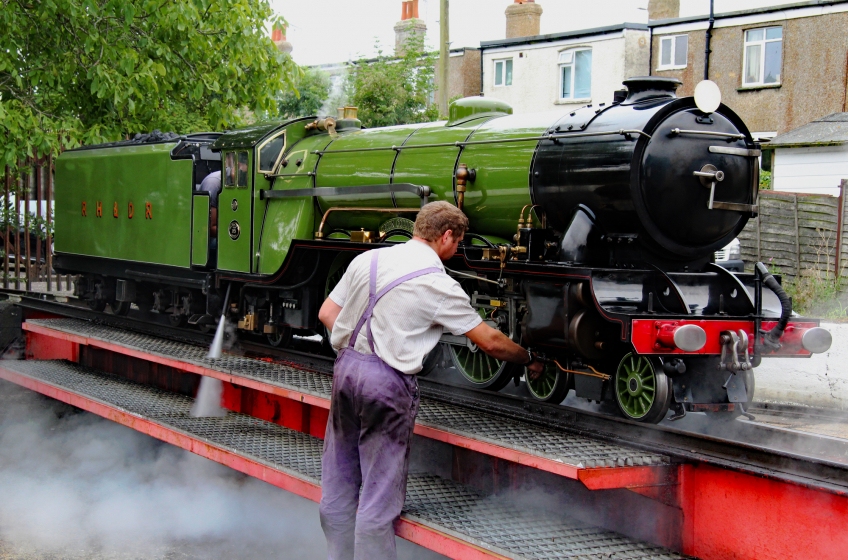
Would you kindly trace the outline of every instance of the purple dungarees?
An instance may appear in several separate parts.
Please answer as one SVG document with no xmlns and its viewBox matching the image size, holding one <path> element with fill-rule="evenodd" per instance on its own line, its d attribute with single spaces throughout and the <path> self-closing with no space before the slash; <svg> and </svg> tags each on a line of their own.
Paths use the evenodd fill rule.
<svg viewBox="0 0 848 560">
<path fill-rule="evenodd" d="M 375 353 L 370 323 L 374 305 L 389 291 L 403 282 L 422 275 L 441 272 L 439 268 L 432 267 L 407 274 L 392 282 L 380 291 L 376 291 L 378 250 L 373 250 L 371 259 L 368 306 L 351 334 L 349 345 L 340 351 L 335 363 L 330 414 L 325 436 L 322 460 L 322 497 L 319 508 L 322 527 L 328 542 L 329 560 L 379 560 L 396 558 L 394 522 L 400 515 L 405 497 L 410 445 L 419 398 L 416 376 L 399 372 L 387 364 Z M 372 353 L 367 355 L 357 352 L 354 347 L 358 334 L 364 325 Z"/>
</svg>

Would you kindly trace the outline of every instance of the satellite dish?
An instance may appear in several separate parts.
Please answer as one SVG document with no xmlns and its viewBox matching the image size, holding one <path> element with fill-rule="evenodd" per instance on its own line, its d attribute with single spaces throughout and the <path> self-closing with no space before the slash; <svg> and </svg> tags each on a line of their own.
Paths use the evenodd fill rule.
<svg viewBox="0 0 848 560">
<path fill-rule="evenodd" d="M 707 114 L 714 112 L 719 106 L 721 102 L 721 93 L 716 83 L 709 80 L 703 80 L 695 87 L 694 94 L 695 103 L 699 110 Z"/>
</svg>

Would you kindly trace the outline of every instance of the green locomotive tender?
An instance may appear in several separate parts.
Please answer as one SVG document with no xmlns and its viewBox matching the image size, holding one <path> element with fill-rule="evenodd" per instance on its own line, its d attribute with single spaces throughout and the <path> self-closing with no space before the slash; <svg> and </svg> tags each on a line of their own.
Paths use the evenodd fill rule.
<svg viewBox="0 0 848 560">
<path fill-rule="evenodd" d="M 690 411 L 738 415 L 754 394 L 752 369 L 766 355 L 809 355 L 829 348 L 830 336 L 815 320 L 789 319 L 788 299 L 768 272 L 735 275 L 711 263 L 713 252 L 733 239 L 757 211 L 758 148 L 742 121 L 724 105 L 701 110 L 692 98 L 676 98 L 677 80 L 634 77 L 612 103 L 561 114 L 512 115 L 510 106 L 492 99 L 466 98 L 451 104 L 449 121 L 364 130 L 351 107 L 339 119 L 310 117 L 234 131 L 91 146 L 63 153 L 56 165 L 55 265 L 61 272 L 79 275 L 76 292 L 94 309 L 123 314 L 135 303 L 140 311 L 165 314 L 173 325 L 191 324 L 207 329 L 224 308 L 243 334 L 266 337 L 272 346 L 288 345 L 293 334 L 325 336 L 316 311 L 352 258 L 362 251 L 408 239 L 415 213 L 426 201 L 447 200 L 468 214 L 472 229 L 450 266 L 487 322 L 553 359 L 542 379 L 526 382 L 530 394 L 539 401 L 559 403 L 572 388 L 580 398 L 615 400 L 624 417 L 658 423 L 673 405 L 678 417 Z M 445 336 L 427 366 L 446 358 L 470 383 L 496 391 L 523 374 L 521 368 L 489 358 L 463 337 Z M 210 223 L 210 197 L 197 187 L 213 171 L 223 172 L 216 223 Z"/>
</svg>

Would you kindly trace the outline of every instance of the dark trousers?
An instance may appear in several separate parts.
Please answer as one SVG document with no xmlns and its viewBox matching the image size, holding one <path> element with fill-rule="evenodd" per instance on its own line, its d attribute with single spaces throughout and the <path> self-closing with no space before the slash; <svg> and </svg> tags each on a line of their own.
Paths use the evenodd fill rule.
<svg viewBox="0 0 848 560">
<path fill-rule="evenodd" d="M 328 542 L 329 560 L 392 560 L 396 558 L 394 522 L 399 518 L 405 498 L 410 446 L 419 399 L 417 381 L 414 375 L 405 375 L 393 369 L 375 355 L 364 355 L 346 347 L 341 352 L 335 364 L 330 415 L 326 431 L 322 461 L 322 497 L 319 508 L 322 527 Z"/>
</svg>

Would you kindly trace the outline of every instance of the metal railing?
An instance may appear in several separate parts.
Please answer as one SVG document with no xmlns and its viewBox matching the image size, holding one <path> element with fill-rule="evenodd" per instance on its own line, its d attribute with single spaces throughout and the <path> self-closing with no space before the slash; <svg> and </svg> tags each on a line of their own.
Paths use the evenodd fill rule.
<svg viewBox="0 0 848 560">
<path fill-rule="evenodd" d="M 51 155 L 39 158 L 32 157 L 22 161 L 14 171 L 6 165 L 3 184 L 2 207 L 0 214 L 0 236 L 2 243 L 2 263 L 3 288 L 42 292 L 63 292 L 72 290 L 73 277 L 69 275 L 59 275 L 53 269 L 53 195 L 54 159 Z"/>
</svg>

